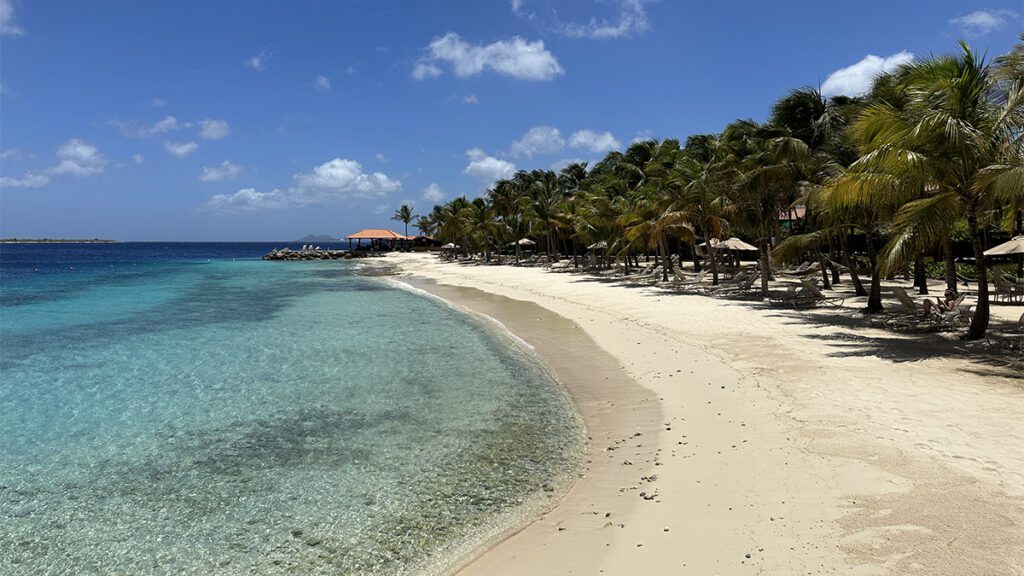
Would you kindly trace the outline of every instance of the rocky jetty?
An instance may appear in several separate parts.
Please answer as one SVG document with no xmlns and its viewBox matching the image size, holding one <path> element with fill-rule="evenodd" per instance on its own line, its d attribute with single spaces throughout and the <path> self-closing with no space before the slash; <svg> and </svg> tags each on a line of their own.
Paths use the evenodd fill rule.
<svg viewBox="0 0 1024 576">
<path fill-rule="evenodd" d="M 286 247 L 274 250 L 262 257 L 263 260 L 327 260 L 348 259 L 363 256 L 361 254 L 344 250 L 326 250 L 311 246 L 298 250 L 292 250 Z"/>
</svg>

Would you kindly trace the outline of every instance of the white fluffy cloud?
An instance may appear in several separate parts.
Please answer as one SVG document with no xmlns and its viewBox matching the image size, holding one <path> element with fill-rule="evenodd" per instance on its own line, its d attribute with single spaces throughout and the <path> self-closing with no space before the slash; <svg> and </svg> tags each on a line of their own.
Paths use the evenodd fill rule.
<svg viewBox="0 0 1024 576">
<path fill-rule="evenodd" d="M 592 18 L 586 22 L 574 22 L 561 24 L 558 29 L 562 34 L 574 38 L 607 39 L 625 37 L 645 32 L 650 26 L 644 5 L 644 0 L 618 0 L 618 15 L 612 19 L 603 19 Z"/>
<path fill-rule="evenodd" d="M 422 198 L 430 202 L 437 203 L 444 199 L 446 195 L 440 185 L 436 183 L 432 183 L 423 189 Z"/>
<path fill-rule="evenodd" d="M 0 188 L 24 188 L 37 189 L 43 187 L 50 183 L 50 178 L 44 174 L 39 174 L 31 172 L 26 172 L 20 177 L 0 176 Z"/>
<path fill-rule="evenodd" d="M 18 161 L 29 158 L 35 157 L 32 154 L 24 152 L 23 150 L 16 148 L 9 148 L 0 152 L 0 160 L 14 160 Z"/>
<path fill-rule="evenodd" d="M 73 138 L 67 141 L 58 148 L 57 155 L 59 163 L 47 170 L 53 174 L 80 176 L 86 176 L 101 173 L 108 162 L 96 146 L 84 140 Z"/>
<path fill-rule="evenodd" d="M 567 158 L 559 160 L 549 165 L 549 169 L 556 172 L 560 171 L 566 167 L 571 164 L 578 163 L 584 163 L 589 161 L 577 157 L 575 158 Z"/>
<path fill-rule="evenodd" d="M 558 128 L 546 125 L 531 127 L 521 138 L 511 143 L 510 152 L 513 156 L 530 158 L 536 154 L 550 154 L 559 151 L 564 147 L 565 143 Z"/>
<path fill-rule="evenodd" d="M 652 130 L 648 129 L 643 129 L 645 130 L 638 131 L 630 142 L 632 145 L 639 142 L 648 141 L 654 139 L 654 135 Z"/>
<path fill-rule="evenodd" d="M 144 163 L 144 157 L 140 154 L 133 154 L 131 157 L 132 162 L 137 165 Z"/>
<path fill-rule="evenodd" d="M 163 119 L 158 121 L 151 125 L 142 125 L 135 121 L 108 120 L 108 124 L 115 127 L 125 136 L 129 138 L 140 139 L 148 138 L 155 135 L 185 128 L 190 125 L 181 123 L 173 116 L 167 116 Z"/>
<path fill-rule="evenodd" d="M 216 166 L 203 166 L 202 171 L 199 177 L 199 181 L 210 182 L 219 182 L 228 180 L 232 180 L 238 176 L 242 171 L 241 167 L 232 163 L 228 159 Z"/>
<path fill-rule="evenodd" d="M 316 90 L 323 91 L 327 91 L 331 90 L 332 86 L 329 78 L 323 75 L 318 75 L 314 78 L 313 85 Z"/>
<path fill-rule="evenodd" d="M 358 198 L 367 198 L 378 197 L 400 189 L 402 184 L 379 172 L 368 174 L 363 172 L 361 164 L 352 160 L 336 158 L 313 168 L 312 172 L 296 174 L 294 177 L 301 189 L 323 191 L 331 193 L 342 193 L 349 197 Z"/>
<path fill-rule="evenodd" d="M 419 80 L 438 76 L 443 73 L 441 65 L 448 65 L 456 76 L 465 77 L 478 75 L 487 70 L 522 80 L 547 81 L 565 73 L 553 54 L 544 48 L 544 42 L 540 40 L 529 42 L 517 36 L 485 45 L 470 44 L 454 33 L 449 33 L 442 37 L 436 38 L 426 48 L 427 53 L 414 67 L 412 77 Z"/>
<path fill-rule="evenodd" d="M 0 0 L 0 35 L 23 35 L 24 31 L 17 22 L 12 1 L 13 0 Z"/>
<path fill-rule="evenodd" d="M 226 137 L 230 132 L 230 126 L 225 120 L 204 119 L 199 122 L 200 128 L 199 137 L 206 139 L 221 139 Z"/>
<path fill-rule="evenodd" d="M 827 97 L 839 95 L 850 96 L 859 96 L 868 92 L 877 76 L 893 71 L 900 66 L 913 61 L 914 55 L 906 50 L 887 57 L 882 57 L 869 54 L 853 65 L 837 70 L 829 75 L 821 87 L 821 93 Z"/>
<path fill-rule="evenodd" d="M 426 62 L 418 62 L 415 66 L 411 74 L 412 77 L 417 80 L 422 80 L 439 76 L 443 73 L 440 67 L 432 63 Z"/>
<path fill-rule="evenodd" d="M 585 20 L 569 22 L 562 22 L 550 0 L 511 0 L 511 10 L 517 16 L 529 20 L 542 27 L 571 38 L 612 39 L 633 36 L 645 32 L 649 27 L 649 19 L 644 5 L 652 0 L 598 0 L 596 3 L 607 7 L 609 13 L 600 17 L 595 16 Z M 535 9 L 527 9 L 527 5 L 541 4 Z"/>
<path fill-rule="evenodd" d="M 274 209 L 285 208 L 289 206 L 287 192 L 276 189 L 269 192 L 259 192 L 252 188 L 243 188 L 232 194 L 220 194 L 214 196 L 203 206 L 208 209 L 230 212 L 239 211 L 252 211 L 264 209 Z"/>
<path fill-rule="evenodd" d="M 573 148 L 586 150 L 592 152 L 604 152 L 620 148 L 621 144 L 610 131 L 599 132 L 588 129 L 576 131 L 569 137 L 569 145 Z"/>
<path fill-rule="evenodd" d="M 477 96 L 473 94 L 469 94 L 471 95 L 468 95 L 463 98 L 463 102 L 467 104 L 479 104 L 479 100 Z"/>
<path fill-rule="evenodd" d="M 481 148 L 473 148 L 466 151 L 466 154 L 470 161 L 463 172 L 480 180 L 489 186 L 496 180 L 509 178 L 514 174 L 516 169 L 513 163 L 487 155 Z"/>
<path fill-rule="evenodd" d="M 980 10 L 954 18 L 950 20 L 950 25 L 957 27 L 963 34 L 974 37 L 986 35 L 990 32 L 1004 27 L 1009 21 L 1017 18 L 1017 14 L 1010 10 L 1003 9 L 1001 10 Z"/>
<path fill-rule="evenodd" d="M 51 176 L 64 176 L 83 177 L 102 173 L 108 164 L 108 160 L 96 146 L 87 141 L 76 138 L 72 138 L 63 143 L 57 150 L 56 154 L 58 163 L 45 169 L 44 173 L 26 172 L 20 177 L 0 176 L 0 188 L 41 188 L 51 183 Z M 5 159 L 21 153 L 18 151 L 5 151 L 2 156 Z"/>
<path fill-rule="evenodd" d="M 153 108 L 162 108 L 166 106 L 166 102 L 163 98 L 156 97 L 151 100 L 151 104 Z"/>
<path fill-rule="evenodd" d="M 317 166 L 312 171 L 293 175 L 295 185 L 287 189 L 274 189 L 268 192 L 260 192 L 252 188 L 241 189 L 232 194 L 220 194 L 214 196 L 203 206 L 208 209 L 226 211 L 249 211 L 267 209 L 294 208 L 337 203 L 354 199 L 368 199 L 379 198 L 401 189 L 401 182 L 379 172 L 365 173 L 359 163 L 353 160 L 336 158 Z"/>
<path fill-rule="evenodd" d="M 198 148 L 198 144 L 194 142 L 180 143 L 165 141 L 164 144 L 164 148 L 172 155 L 179 158 L 183 158 L 188 156 L 195 152 Z"/>
</svg>

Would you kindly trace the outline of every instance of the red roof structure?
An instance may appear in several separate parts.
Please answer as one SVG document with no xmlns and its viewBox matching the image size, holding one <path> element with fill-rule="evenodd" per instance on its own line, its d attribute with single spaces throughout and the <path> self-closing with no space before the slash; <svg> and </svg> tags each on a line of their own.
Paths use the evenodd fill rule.
<svg viewBox="0 0 1024 576">
<path fill-rule="evenodd" d="M 359 240 L 363 239 L 372 240 L 404 240 L 408 239 L 406 236 L 387 229 L 365 229 L 353 234 L 346 236 L 346 239 L 351 240 Z"/>
</svg>

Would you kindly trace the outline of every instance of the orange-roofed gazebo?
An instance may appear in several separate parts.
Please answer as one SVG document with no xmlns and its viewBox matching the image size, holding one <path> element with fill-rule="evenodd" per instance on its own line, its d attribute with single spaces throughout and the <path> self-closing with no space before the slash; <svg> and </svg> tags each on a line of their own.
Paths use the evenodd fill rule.
<svg viewBox="0 0 1024 576">
<path fill-rule="evenodd" d="M 385 243 L 393 249 L 397 241 L 406 241 L 409 239 L 404 235 L 388 229 L 365 229 L 345 237 L 349 242 L 349 250 L 352 251 L 352 240 L 357 241 L 357 246 L 359 246 L 363 240 L 370 240 L 371 249 L 377 249 Z"/>
</svg>

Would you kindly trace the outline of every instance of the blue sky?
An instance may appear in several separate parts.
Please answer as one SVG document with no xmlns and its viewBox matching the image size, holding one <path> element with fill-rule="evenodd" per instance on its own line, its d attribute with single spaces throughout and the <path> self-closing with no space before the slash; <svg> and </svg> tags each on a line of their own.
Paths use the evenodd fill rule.
<svg viewBox="0 0 1024 576">
<path fill-rule="evenodd" d="M 363 227 L 398 226 L 387 218 L 404 201 L 425 212 L 437 200 L 479 195 L 492 180 L 518 168 L 557 167 L 570 159 L 594 160 L 641 137 L 677 137 L 718 130 L 737 117 L 764 119 L 772 102 L 791 88 L 812 84 L 834 94 L 862 91 L 874 73 L 910 58 L 951 51 L 960 37 L 994 55 L 1008 51 L 1023 30 L 1023 1 L 697 2 L 674 0 L 454 0 L 149 2 L 0 0 L 0 236 L 108 237 L 123 240 L 288 240 L 310 233 L 346 234 Z"/>
</svg>

